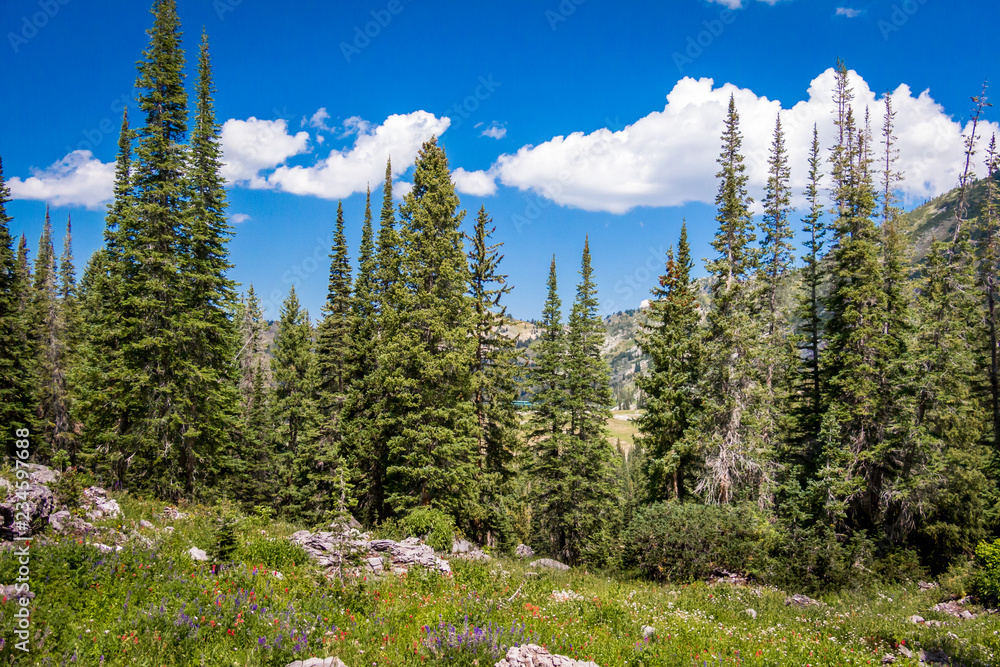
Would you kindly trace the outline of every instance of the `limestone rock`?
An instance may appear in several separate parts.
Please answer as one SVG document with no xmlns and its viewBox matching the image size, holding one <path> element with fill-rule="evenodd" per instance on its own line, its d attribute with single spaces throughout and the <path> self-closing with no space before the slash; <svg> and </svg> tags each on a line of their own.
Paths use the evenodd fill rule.
<svg viewBox="0 0 1000 667">
<path fill-rule="evenodd" d="M 467 540 L 463 539 L 458 539 L 453 541 L 451 549 L 451 554 L 467 553 L 476 550 L 476 546 Z"/>
<path fill-rule="evenodd" d="M 95 532 L 96 528 L 90 523 L 78 517 L 73 516 L 68 510 L 62 510 L 51 514 L 48 518 L 48 523 L 56 533 L 88 533 Z"/>
<path fill-rule="evenodd" d="M 112 518 L 118 518 L 121 514 L 121 510 L 117 501 L 107 497 L 107 491 L 100 487 L 93 486 L 84 490 L 81 505 L 86 511 L 86 516 L 90 521 Z"/>
<path fill-rule="evenodd" d="M 644 640 L 653 641 L 656 637 L 656 629 L 651 626 L 644 626 L 642 629 L 642 633 Z"/>
<path fill-rule="evenodd" d="M 186 552 L 192 560 L 204 562 L 209 561 L 209 557 L 205 551 L 196 547 L 192 547 Z"/>
<path fill-rule="evenodd" d="M 749 608 L 745 610 L 745 613 L 753 619 L 757 619 L 757 613 L 754 609 L 750 608 Z"/>
<path fill-rule="evenodd" d="M 551 654 L 545 649 L 535 644 L 528 644 L 510 648 L 504 658 L 495 664 L 495 667 L 598 667 L 596 663 L 588 661 L 578 661 L 568 657 L 556 654 Z"/>
<path fill-rule="evenodd" d="M 23 464 L 20 468 L 28 470 L 30 477 L 30 481 L 36 484 L 48 486 L 58 481 L 60 474 L 58 471 L 39 464 Z"/>
<path fill-rule="evenodd" d="M 4 502 L 0 504 L 0 518 L 2 522 L 0 533 L 4 538 L 19 537 L 27 537 L 39 530 L 47 523 L 48 518 L 56 508 L 54 495 L 49 487 L 29 481 L 27 487 L 10 491 Z M 21 519 L 22 509 L 21 504 L 27 504 L 26 522 L 22 521 L 15 522 L 15 518 Z"/>
<path fill-rule="evenodd" d="M 168 520 L 178 520 L 185 519 L 189 516 L 185 513 L 183 513 L 171 506 L 166 506 L 162 512 L 163 517 Z"/>
<path fill-rule="evenodd" d="M 921 624 L 925 622 L 924 618 L 918 615 L 910 615 L 907 620 L 912 623 L 917 624 Z"/>
<path fill-rule="evenodd" d="M 541 567 L 565 571 L 570 569 L 569 566 L 552 559 L 544 558 L 533 561 L 530 565 L 533 567 Z"/>
<path fill-rule="evenodd" d="M 326 569 L 329 575 L 338 574 L 343 566 L 344 573 L 354 576 L 382 573 L 386 570 L 383 559 L 388 559 L 388 570 L 394 572 L 406 572 L 413 564 L 444 573 L 451 573 L 448 562 L 436 556 L 432 548 L 422 543 L 416 538 L 408 538 L 400 542 L 389 540 L 369 540 L 367 534 L 352 529 L 339 533 L 326 531 L 315 533 L 299 531 L 290 536 L 290 541 L 302 547 L 310 558 Z"/>
<path fill-rule="evenodd" d="M 533 557 L 535 553 L 532 548 L 524 544 L 519 544 L 515 550 L 515 555 L 520 558 L 528 558 Z"/>
<path fill-rule="evenodd" d="M 939 603 L 931 608 L 934 611 L 945 613 L 955 617 L 968 620 L 976 618 L 976 615 L 963 608 L 960 601 L 951 601 Z"/>
<path fill-rule="evenodd" d="M 23 598 L 34 599 L 35 593 L 29 590 L 18 590 L 18 586 L 23 586 L 23 584 L 12 584 L 10 585 L 0 585 L 0 597 L 8 599 L 7 600 Z"/>
<path fill-rule="evenodd" d="M 150 523 L 152 522 L 142 519 L 139 522 L 140 528 L 150 529 L 154 529 L 154 524 Z"/>
</svg>

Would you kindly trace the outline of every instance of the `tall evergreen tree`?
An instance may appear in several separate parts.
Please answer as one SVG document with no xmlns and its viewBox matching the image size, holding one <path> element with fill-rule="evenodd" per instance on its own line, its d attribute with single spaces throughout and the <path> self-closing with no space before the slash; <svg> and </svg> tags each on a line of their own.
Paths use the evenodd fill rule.
<svg viewBox="0 0 1000 667">
<path fill-rule="evenodd" d="M 30 355 L 26 338 L 22 335 L 26 328 L 21 299 L 27 288 L 26 281 L 14 251 L 9 224 L 12 218 L 7 215 L 6 204 L 11 200 L 10 191 L 5 182 L 0 160 L 0 423 L 3 429 L 0 433 L 0 446 L 9 458 L 15 454 L 15 430 L 26 428 L 32 431 L 35 425 L 36 398 L 29 365 Z M 42 434 L 34 430 L 35 439 Z"/>
<path fill-rule="evenodd" d="M 706 265 L 711 276 L 712 308 L 708 314 L 708 328 L 705 334 L 705 357 L 714 361 L 706 366 L 703 389 L 704 403 L 696 432 L 704 452 L 705 466 L 697 487 L 710 502 L 726 503 L 742 499 L 763 503 L 768 501 L 772 479 L 770 446 L 773 435 L 770 407 L 764 390 L 757 331 L 761 329 L 752 281 L 758 265 L 758 253 L 751 245 L 756 238 L 750 208 L 752 201 L 746 190 L 748 178 L 741 149 L 742 140 L 735 100 L 731 97 L 722 139 L 723 147 L 718 159 L 720 184 L 716 199 L 719 228 L 712 244 L 719 256 Z"/>
<path fill-rule="evenodd" d="M 650 356 L 650 371 L 638 378 L 637 383 L 646 396 L 646 409 L 636 421 L 645 453 L 644 466 L 647 500 L 683 499 L 693 484 L 697 456 L 691 441 L 684 436 L 695 420 L 700 404 L 696 389 L 702 373 L 700 352 L 699 309 L 691 276 L 692 262 L 685 223 L 681 229 L 676 256 L 672 246 L 667 253 L 665 274 L 660 277 L 659 287 L 652 289 L 653 298 L 639 342 L 642 351 Z"/>
<path fill-rule="evenodd" d="M 34 372 L 38 395 L 38 417 L 43 429 L 37 442 L 36 451 L 42 460 L 50 461 L 56 450 L 56 442 L 67 429 L 68 419 L 68 397 L 65 390 L 65 370 L 63 366 L 63 333 L 58 297 L 58 268 L 54 250 L 51 219 L 47 207 L 35 262 L 30 311 L 30 326 L 33 350 L 35 355 Z"/>
<path fill-rule="evenodd" d="M 278 496 L 292 517 L 315 519 L 324 509 L 317 505 L 315 472 L 322 474 L 325 461 L 310 461 L 318 441 L 321 418 L 317 402 L 319 379 L 313 347 L 313 331 L 307 312 L 302 309 L 293 285 L 282 306 L 277 333 L 272 347 L 273 393 L 270 401 L 276 441 L 276 466 L 279 477 Z"/>
<path fill-rule="evenodd" d="M 444 151 L 433 138 L 422 146 L 417 158 L 413 189 L 406 195 L 401 211 L 400 241 L 402 247 L 400 305 L 385 339 L 384 370 L 388 372 L 389 386 L 399 388 L 393 416 L 398 429 L 388 440 L 389 456 L 387 502 L 395 513 L 402 514 L 416 506 L 430 506 L 452 515 L 458 524 L 467 526 L 480 512 L 477 474 L 475 410 L 471 400 L 472 314 L 468 291 L 469 275 L 460 229 L 462 218 Z"/>
<path fill-rule="evenodd" d="M 518 395 L 518 353 L 514 341 L 502 331 L 508 323 L 506 308 L 500 301 L 513 289 L 507 282 L 507 276 L 499 273 L 501 243 L 491 243 L 495 226 L 482 206 L 476 218 L 473 235 L 466 237 L 471 246 L 468 255 L 470 271 L 470 294 L 474 311 L 472 333 L 474 340 L 472 375 L 473 404 L 476 411 L 479 473 L 482 491 L 480 503 L 486 510 L 485 519 L 479 526 L 478 537 L 487 543 L 495 543 L 498 536 L 510 536 L 504 501 L 510 490 L 514 454 L 518 447 L 520 426 L 514 402 Z"/>
<path fill-rule="evenodd" d="M 528 423 L 528 433 L 531 440 L 562 433 L 569 421 L 564 384 L 566 346 L 565 333 L 561 319 L 561 301 L 558 295 L 555 256 L 552 257 L 547 283 L 548 291 L 542 314 L 541 328 L 542 332 L 530 367 L 529 384 L 533 391 L 531 416 Z"/>
<path fill-rule="evenodd" d="M 1000 269 L 1000 187 L 997 182 L 1000 171 L 1000 153 L 997 148 L 995 135 L 992 135 L 985 157 L 985 165 L 987 170 L 986 187 L 983 208 L 979 218 L 982 253 L 980 265 L 980 282 L 986 306 L 986 336 L 990 402 L 992 422 L 992 444 L 995 457 L 1000 464 L 1000 360 L 998 356 L 1000 344 L 1000 333 L 998 324 L 998 273 Z"/>
<path fill-rule="evenodd" d="M 351 271 L 346 240 L 342 203 L 338 202 L 336 221 L 330 258 L 331 262 L 327 298 L 323 308 L 323 318 L 318 328 L 317 345 L 317 359 L 321 385 L 322 403 L 321 410 L 330 421 L 338 418 L 348 383 L 348 362 L 351 327 Z"/>
</svg>

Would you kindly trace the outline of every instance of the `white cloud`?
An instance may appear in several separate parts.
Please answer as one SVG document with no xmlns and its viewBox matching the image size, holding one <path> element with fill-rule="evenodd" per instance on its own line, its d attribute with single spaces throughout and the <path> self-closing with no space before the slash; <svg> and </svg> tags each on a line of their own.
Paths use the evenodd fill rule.
<svg viewBox="0 0 1000 667">
<path fill-rule="evenodd" d="M 837 7 L 835 14 L 837 16 L 843 16 L 847 18 L 855 18 L 859 16 L 863 13 L 863 10 L 853 9 L 854 8 Z"/>
<path fill-rule="evenodd" d="M 95 209 L 113 198 L 115 163 L 102 163 L 88 150 L 76 150 L 44 169 L 31 169 L 32 175 L 24 180 L 17 177 L 11 178 L 8 183 L 13 199 L 39 200 L 46 201 L 56 206 L 83 206 L 89 209 Z"/>
<path fill-rule="evenodd" d="M 368 133 L 371 129 L 371 123 L 358 116 L 351 116 L 343 121 L 343 133 L 341 134 L 341 138 L 353 135 L 359 135 Z"/>
<path fill-rule="evenodd" d="M 711 3 L 722 5 L 732 10 L 740 9 L 744 7 L 742 0 L 707 0 Z M 782 0 L 757 0 L 759 1 L 772 6 Z"/>
<path fill-rule="evenodd" d="M 293 136 L 288 133 L 287 123 L 284 119 L 272 120 L 264 120 L 251 117 L 246 120 L 231 119 L 226 121 L 221 130 L 221 142 L 223 149 L 223 164 L 221 172 L 228 182 L 248 181 L 251 187 L 266 187 L 266 183 L 259 173 L 264 170 L 270 170 L 284 163 L 288 158 L 308 151 L 309 134 L 305 131 L 299 132 Z"/>
<path fill-rule="evenodd" d="M 506 127 L 495 121 L 491 125 L 484 130 L 480 135 L 499 140 L 506 136 L 507 131 Z"/>
<path fill-rule="evenodd" d="M 462 168 L 458 168 L 452 172 L 452 179 L 458 192 L 474 196 L 490 196 L 495 194 L 497 188 L 494 177 L 486 172 L 482 171 L 475 171 L 469 172 Z"/>
<path fill-rule="evenodd" d="M 325 121 L 329 119 L 330 115 L 325 107 L 321 107 L 308 120 L 304 119 L 302 124 L 303 126 L 308 125 L 318 130 L 329 131 L 333 128 L 328 127 Z"/>
<path fill-rule="evenodd" d="M 229 220 L 234 224 L 240 224 L 248 221 L 252 218 L 250 215 L 243 213 L 235 213 L 230 216 Z"/>
<path fill-rule="evenodd" d="M 266 178 L 266 186 L 295 194 L 311 195 L 329 199 L 345 198 L 355 193 L 364 192 L 370 184 L 376 184 L 383 180 L 386 161 L 391 155 L 394 175 L 401 175 L 413 164 L 420 146 L 432 137 L 442 134 L 452 122 L 446 117 L 439 118 L 425 111 L 416 111 L 409 114 L 389 116 L 381 125 L 375 127 L 359 122 L 354 125 L 358 130 L 358 135 L 352 147 L 339 151 L 334 149 L 328 157 L 311 166 L 280 166 Z"/>
<path fill-rule="evenodd" d="M 780 111 L 790 157 L 793 187 L 799 194 L 806 184 L 808 151 L 814 123 L 818 125 L 824 154 L 833 141 L 832 110 L 835 73 L 832 67 L 811 82 L 806 99 L 789 107 L 728 83 L 716 88 L 712 79 L 681 79 L 667 97 L 667 105 L 623 128 L 603 128 L 588 134 L 577 132 L 553 138 L 537 146 L 526 145 L 513 154 L 502 154 L 487 172 L 475 172 L 477 189 L 483 190 L 485 176 L 498 178 L 505 185 L 537 193 L 561 205 L 620 214 L 639 206 L 675 206 L 690 202 L 714 203 L 721 131 L 731 93 L 736 98 L 752 196 L 759 201 L 766 181 L 766 165 L 775 119 Z M 898 166 L 906 175 L 901 189 L 911 202 L 947 191 L 956 185 L 963 152 L 963 135 L 970 127 L 953 120 L 926 90 L 915 97 L 907 85 L 900 85 L 893 94 L 900 159 Z M 870 110 L 877 151 L 885 104 L 853 70 L 850 75 L 857 118 L 862 124 L 866 105 Z M 981 137 L 1000 131 L 998 124 L 980 124 Z"/>
</svg>

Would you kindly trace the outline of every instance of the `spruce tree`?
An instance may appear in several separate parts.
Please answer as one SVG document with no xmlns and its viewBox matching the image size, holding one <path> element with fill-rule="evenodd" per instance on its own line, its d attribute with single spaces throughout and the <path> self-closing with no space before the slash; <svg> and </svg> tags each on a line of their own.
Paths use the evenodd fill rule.
<svg viewBox="0 0 1000 667">
<path fill-rule="evenodd" d="M 276 440 L 275 464 L 279 481 L 277 493 L 289 516 L 316 519 L 316 514 L 325 510 L 316 504 L 316 482 L 312 472 L 321 473 L 327 461 L 310 462 L 319 438 L 320 416 L 317 399 L 319 379 L 312 340 L 313 331 L 307 312 L 302 309 L 293 286 L 282 305 L 277 332 L 272 346 L 273 392 L 270 400 Z"/>
<path fill-rule="evenodd" d="M 460 526 L 468 526 L 478 513 L 479 483 L 476 473 L 476 425 L 471 393 L 472 339 L 472 311 L 468 291 L 469 275 L 460 229 L 462 218 L 444 151 L 434 138 L 424 143 L 417 157 L 413 189 L 406 195 L 401 211 L 400 241 L 403 251 L 400 276 L 405 289 L 398 289 L 399 305 L 392 317 L 396 322 L 384 339 L 385 351 L 379 358 L 390 387 L 398 388 L 392 414 L 397 430 L 388 439 L 387 501 L 394 513 L 401 515 L 416 506 L 430 506 L 452 515 Z"/>
<path fill-rule="evenodd" d="M 773 427 L 762 371 L 758 332 L 762 329 L 752 283 L 758 264 L 758 253 L 751 245 L 756 238 L 750 208 L 752 201 L 746 190 L 748 178 L 741 149 L 742 140 L 735 100 L 731 97 L 722 139 L 723 147 L 718 159 L 720 184 L 716 200 L 719 228 L 712 244 L 718 255 L 707 267 L 711 277 L 712 308 L 709 312 L 704 342 L 707 363 L 702 390 L 704 401 L 696 433 L 704 454 L 705 466 L 696 488 L 710 502 L 727 503 L 739 500 L 751 500 L 762 504 L 768 502 L 772 477 L 770 449 Z"/>
<path fill-rule="evenodd" d="M 691 276 L 692 263 L 685 224 L 683 223 L 675 257 L 673 246 L 667 252 L 665 272 L 660 278 L 658 287 L 652 290 L 653 298 L 638 342 L 643 352 L 650 356 L 649 372 L 638 377 L 637 384 L 646 396 L 646 408 L 636 421 L 645 455 L 643 469 L 646 482 L 646 499 L 652 502 L 669 499 L 682 499 L 691 491 L 696 460 L 692 441 L 684 437 L 696 417 L 701 402 L 696 389 L 702 373 L 700 348 L 699 309 Z"/>
<path fill-rule="evenodd" d="M 27 289 L 26 281 L 14 251 L 9 225 L 12 218 L 7 215 L 6 204 L 11 200 L 10 191 L 5 182 L 0 160 L 0 423 L 3 429 L 0 433 L 0 445 L 8 458 L 15 455 L 15 433 L 17 429 L 28 429 L 33 434 L 32 443 L 37 445 L 41 432 L 34 429 L 35 423 L 36 397 L 30 371 L 30 354 L 24 332 L 27 325 L 20 299 Z"/>
<path fill-rule="evenodd" d="M 1000 187 L 996 181 L 1000 172 L 1000 153 L 997 148 L 995 135 L 992 134 L 985 158 L 985 165 L 987 170 L 986 187 L 983 208 L 979 218 L 979 234 L 981 241 L 980 283 L 986 307 L 986 338 L 991 418 L 992 422 L 992 444 L 995 459 L 1000 463 L 1000 360 L 997 355 L 1000 344 L 1000 333 L 998 325 L 998 272 L 1000 268 Z"/>
<path fill-rule="evenodd" d="M 322 400 L 321 410 L 326 420 L 337 421 L 343 403 L 345 391 L 349 383 L 348 367 L 351 327 L 351 271 L 346 240 L 342 203 L 338 202 L 336 220 L 330 257 L 331 261 L 327 297 L 323 309 L 323 318 L 318 328 L 317 345 L 317 361 L 321 384 L 320 389 Z"/>
<path fill-rule="evenodd" d="M 532 410 L 528 425 L 529 439 L 534 440 L 563 432 L 569 421 L 564 382 L 566 349 L 565 333 L 561 320 L 561 301 L 558 295 L 555 255 L 552 257 L 547 283 L 548 291 L 540 325 L 542 332 L 530 364 L 529 385 L 532 390 Z"/>
<path fill-rule="evenodd" d="M 485 519 L 479 523 L 477 537 L 487 544 L 495 544 L 498 538 L 511 535 L 504 503 L 510 490 L 514 454 L 518 447 L 520 426 L 514 402 L 518 395 L 518 353 L 514 340 L 503 333 L 508 321 L 505 307 L 500 300 L 513 289 L 507 282 L 507 276 L 499 273 L 501 243 L 491 243 L 495 227 L 482 206 L 476 218 L 473 235 L 466 237 L 471 246 L 468 255 L 470 271 L 470 294 L 474 311 L 472 331 L 474 346 L 472 366 L 472 400 L 476 411 L 478 462 L 482 493 L 480 504 L 485 510 Z"/>
</svg>

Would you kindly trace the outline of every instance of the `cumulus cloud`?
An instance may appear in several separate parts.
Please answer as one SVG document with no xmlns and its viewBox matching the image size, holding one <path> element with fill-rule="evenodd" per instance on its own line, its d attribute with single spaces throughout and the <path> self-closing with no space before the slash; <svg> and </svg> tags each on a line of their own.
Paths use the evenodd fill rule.
<svg viewBox="0 0 1000 667">
<path fill-rule="evenodd" d="M 306 131 L 299 132 L 293 136 L 288 133 L 287 123 L 285 119 L 265 120 L 252 117 L 246 120 L 230 119 L 224 123 L 221 133 L 221 141 L 223 152 L 222 176 L 229 182 L 248 182 L 251 187 L 267 187 L 263 177 L 259 175 L 261 171 L 270 170 L 284 163 L 288 158 L 309 151 L 309 135 Z"/>
<path fill-rule="evenodd" d="M 506 136 L 507 131 L 506 127 L 495 121 L 483 131 L 480 135 L 499 140 Z"/>
<path fill-rule="evenodd" d="M 438 118 L 425 110 L 407 114 L 389 116 L 380 126 L 374 127 L 361 121 L 354 124 L 357 129 L 357 137 L 352 147 L 341 150 L 333 150 L 328 157 L 311 166 L 281 166 L 273 171 L 260 186 L 273 188 L 295 194 L 310 195 L 328 199 L 345 198 L 355 193 L 364 192 L 370 184 L 377 184 L 383 179 L 387 159 L 391 156 L 393 165 L 393 175 L 401 175 L 411 166 L 421 145 L 432 137 L 442 134 L 451 124 L 447 117 Z"/>
<path fill-rule="evenodd" d="M 330 115 L 325 107 L 320 107 L 307 121 L 304 117 L 302 123 L 303 127 L 307 125 L 318 130 L 327 131 L 333 129 L 326 125 L 326 120 L 330 119 Z"/>
<path fill-rule="evenodd" d="M 371 123 L 359 116 L 352 116 L 344 120 L 343 125 L 343 133 L 341 134 L 341 138 L 353 135 L 359 135 L 367 133 L 371 131 Z"/>
<path fill-rule="evenodd" d="M 712 79 L 682 78 L 668 95 L 666 106 L 624 127 L 602 128 L 588 134 L 577 132 L 553 138 L 536 146 L 526 145 L 513 154 L 502 154 L 489 170 L 462 176 L 483 192 L 486 178 L 495 178 L 505 185 L 534 192 L 561 205 L 592 211 L 623 213 L 639 206 L 675 206 L 690 202 L 714 202 L 720 138 L 730 95 L 736 97 L 751 192 L 758 201 L 767 178 L 767 157 L 776 118 L 780 112 L 792 169 L 792 186 L 798 193 L 804 188 L 808 170 L 807 161 L 813 125 L 818 125 L 824 150 L 833 144 L 832 108 L 835 73 L 832 67 L 811 82 L 806 99 L 789 107 L 728 83 L 716 88 Z M 963 141 L 971 126 L 953 120 L 926 90 L 916 96 L 905 83 L 892 92 L 900 169 L 906 173 L 901 192 L 911 201 L 933 196 L 954 187 L 962 161 Z M 868 108 L 877 143 L 885 104 L 853 70 L 849 76 L 855 94 L 853 105 L 860 124 Z M 998 124 L 980 124 L 981 137 L 1000 131 Z"/>
<path fill-rule="evenodd" d="M 495 194 L 497 188 L 494 177 L 488 173 L 483 171 L 475 171 L 469 172 L 462 168 L 458 168 L 452 172 L 452 179 L 458 192 L 474 196 L 490 196 Z"/>
<path fill-rule="evenodd" d="M 102 163 L 88 150 L 76 150 L 44 169 L 31 169 L 32 175 L 24 180 L 18 177 L 11 178 L 8 183 L 13 198 L 18 199 L 46 201 L 57 206 L 83 206 L 89 209 L 95 209 L 113 198 L 115 163 Z"/>
<path fill-rule="evenodd" d="M 847 18 L 855 18 L 859 16 L 863 13 L 863 10 L 853 9 L 854 8 L 837 7 L 835 13 L 836 16 L 843 16 Z"/>
<path fill-rule="evenodd" d="M 243 213 L 236 213 L 231 215 L 229 219 L 232 223 L 236 224 L 240 224 L 248 221 L 252 218 L 250 215 Z"/>
</svg>

